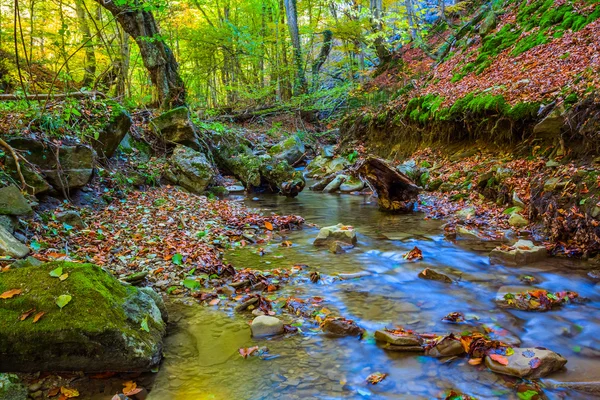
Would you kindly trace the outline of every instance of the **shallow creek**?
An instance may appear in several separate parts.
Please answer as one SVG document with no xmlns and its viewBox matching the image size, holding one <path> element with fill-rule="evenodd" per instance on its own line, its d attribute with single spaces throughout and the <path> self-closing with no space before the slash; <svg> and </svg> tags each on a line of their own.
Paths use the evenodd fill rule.
<svg viewBox="0 0 600 400">
<path fill-rule="evenodd" d="M 425 220 L 423 214 L 390 216 L 379 212 L 375 201 L 363 196 L 322 194 L 306 190 L 294 199 L 259 194 L 258 200 L 238 199 L 267 213 L 302 215 L 308 223 L 326 226 L 341 223 L 354 226 L 359 234 L 359 245 L 345 254 L 333 255 L 325 248 L 311 246 L 319 228 L 307 226 L 301 231 L 292 232 L 285 238 L 294 244 L 285 249 L 276 241 L 262 246 L 267 253 L 261 257 L 254 246 L 233 250 L 226 257 L 235 267 L 260 269 L 287 268 L 302 263 L 325 277 L 368 270 L 373 275 L 344 281 L 328 279 L 314 285 L 307 279 L 299 279 L 277 292 L 278 298 L 323 296 L 322 305 L 338 315 L 354 320 L 371 334 L 361 341 L 356 338 L 329 338 L 301 326 L 303 333 L 266 339 L 252 339 L 248 324 L 251 314 L 237 315 L 230 308 L 177 304 L 171 306 L 175 323 L 165 344 L 165 358 L 148 399 L 289 399 L 380 398 L 411 399 L 444 398 L 445 391 L 452 389 L 480 398 L 518 398 L 510 384 L 514 379 L 497 375 L 480 366 L 470 366 L 465 358 L 443 360 L 412 354 L 386 352 L 373 341 L 372 334 L 378 328 L 400 326 L 420 332 L 460 332 L 484 324 L 496 331 L 499 339 L 512 343 L 519 340 L 522 347 L 542 346 L 557 351 L 568 359 L 567 369 L 550 377 L 553 381 L 576 382 L 600 381 L 600 301 L 599 290 L 585 272 L 591 267 L 584 263 L 550 258 L 540 264 L 518 267 L 490 265 L 487 253 L 496 244 L 448 241 L 444 236 L 440 221 Z M 533 275 L 540 281 L 536 286 L 552 291 L 573 290 L 590 300 L 583 304 L 573 304 L 550 312 L 538 313 L 500 309 L 495 304 L 496 293 L 501 286 L 524 286 L 519 280 L 520 275 Z M 454 284 L 420 280 L 416 274 L 428 266 L 457 280 Z M 268 346 L 271 359 L 241 358 L 238 348 L 256 346 Z M 440 321 L 446 314 L 459 310 L 472 320 L 465 324 L 455 325 Z M 590 398 L 590 394 L 546 389 L 548 398 Z M 374 386 L 366 384 L 365 378 L 374 371 L 390 374 L 382 383 Z M 415 246 L 422 250 L 424 259 L 418 262 L 405 261 L 402 256 Z M 293 317 L 277 315 L 289 324 Z"/>
</svg>

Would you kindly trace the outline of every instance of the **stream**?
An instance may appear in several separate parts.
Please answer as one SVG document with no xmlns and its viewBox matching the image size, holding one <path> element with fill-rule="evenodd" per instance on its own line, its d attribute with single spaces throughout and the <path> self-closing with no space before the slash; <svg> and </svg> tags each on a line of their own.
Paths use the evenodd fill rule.
<svg viewBox="0 0 600 400">
<path fill-rule="evenodd" d="M 469 365 L 466 358 L 439 359 L 408 353 L 386 352 L 375 343 L 371 334 L 377 329 L 400 326 L 420 332 L 463 332 L 485 324 L 498 339 L 525 347 L 543 346 L 560 353 L 569 360 L 566 369 L 549 377 L 554 381 L 575 382 L 600 381 L 600 320 L 589 316 L 598 315 L 600 304 L 597 285 L 586 275 L 591 266 L 583 262 L 552 258 L 538 264 L 519 267 L 490 265 L 488 254 L 498 243 L 452 242 L 444 237 L 441 221 L 424 219 L 424 214 L 390 215 L 379 212 L 375 200 L 368 196 L 325 194 L 305 190 L 295 199 L 263 194 L 254 199 L 231 196 L 265 213 L 302 215 L 308 223 L 303 230 L 291 232 L 284 238 L 294 244 L 283 248 L 278 241 L 261 245 L 267 253 L 260 256 L 256 245 L 231 250 L 225 258 L 237 268 L 272 269 L 302 264 L 310 266 L 302 275 L 276 292 L 277 298 L 322 296 L 322 305 L 337 315 L 354 320 L 371 335 L 360 341 L 357 337 L 331 338 L 302 326 L 300 333 L 264 339 L 252 339 L 248 322 L 253 316 L 249 313 L 235 314 L 231 306 L 224 308 L 173 303 L 170 307 L 174 324 L 165 343 L 165 358 L 149 396 L 149 400 L 218 399 L 305 399 L 371 398 L 414 399 L 444 398 L 451 389 L 479 398 L 492 399 L 516 398 L 513 378 L 494 374 L 482 366 Z M 571 290 L 590 300 L 547 312 L 530 312 L 497 308 L 494 299 L 501 286 L 522 287 L 521 275 L 531 275 L 538 279 L 536 286 L 550 291 Z M 311 244 L 320 229 L 309 225 L 328 226 L 338 223 L 352 225 L 358 233 L 359 242 L 356 248 L 338 256 Z M 417 274 L 427 267 L 450 276 L 458 282 L 449 284 L 419 279 Z M 545 389 L 548 398 L 590 399 L 590 394 L 558 389 Z M 267 360 L 256 357 L 242 358 L 237 349 L 257 346 L 269 347 Z M 460 325 L 443 322 L 443 316 L 456 311 L 463 312 L 469 321 Z M 423 261 L 408 262 L 402 256 L 416 246 L 423 250 Z M 347 280 L 333 280 L 332 275 L 368 271 L 370 276 Z M 387 378 L 376 386 L 364 381 L 373 372 L 387 372 Z M 307 271 L 319 271 L 324 279 L 316 284 L 309 282 Z M 291 315 L 277 315 L 287 323 L 292 323 Z"/>
</svg>

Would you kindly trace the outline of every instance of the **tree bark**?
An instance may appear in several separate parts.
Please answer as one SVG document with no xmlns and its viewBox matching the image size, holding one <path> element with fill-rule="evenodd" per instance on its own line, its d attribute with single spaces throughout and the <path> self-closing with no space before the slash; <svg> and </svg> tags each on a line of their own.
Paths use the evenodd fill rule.
<svg viewBox="0 0 600 400">
<path fill-rule="evenodd" d="M 157 88 L 158 101 L 162 110 L 184 105 L 186 93 L 184 84 L 178 72 L 178 65 L 171 50 L 161 37 L 158 26 L 151 12 L 144 10 L 143 0 L 136 0 L 125 5 L 118 5 L 112 0 L 95 0 L 115 17 L 125 32 L 131 36 L 137 43 L 145 66 L 149 73 L 152 83 Z"/>
<path fill-rule="evenodd" d="M 420 190 L 408 177 L 390 166 L 383 160 L 369 155 L 357 168 L 357 172 L 368 181 L 370 185 L 374 188 L 378 196 L 378 204 L 381 210 L 394 213 L 412 212 L 418 199 L 418 194 Z"/>
<path fill-rule="evenodd" d="M 372 18 L 371 23 L 372 27 L 375 32 L 381 31 L 383 27 L 381 19 L 383 16 L 383 9 L 382 0 L 370 0 L 370 6 Z M 385 64 L 391 60 L 391 54 L 390 50 L 386 46 L 384 38 L 377 36 L 374 42 L 376 52 L 381 64 Z"/>
<path fill-rule="evenodd" d="M 319 55 L 312 65 L 312 74 L 313 80 L 312 84 L 313 90 L 317 89 L 319 81 L 319 73 L 321 68 L 328 58 L 332 48 L 333 42 L 333 34 L 331 30 L 328 29 L 323 32 L 323 43 Z"/>
<path fill-rule="evenodd" d="M 75 4 L 76 12 L 79 24 L 79 28 L 82 35 L 82 41 L 85 45 L 84 76 L 82 83 L 84 87 L 89 88 L 93 85 L 95 79 L 96 67 L 96 61 L 94 47 L 91 41 L 92 36 L 90 28 L 88 24 L 86 13 L 82 1 L 84 0 L 76 0 Z"/>
<path fill-rule="evenodd" d="M 296 68 L 296 88 L 298 92 L 305 93 L 307 88 L 306 80 L 304 71 L 304 67 L 301 44 L 299 34 L 297 10 L 297 4 L 296 0 L 284 0 L 289 32 L 292 40 L 295 64 Z"/>
</svg>

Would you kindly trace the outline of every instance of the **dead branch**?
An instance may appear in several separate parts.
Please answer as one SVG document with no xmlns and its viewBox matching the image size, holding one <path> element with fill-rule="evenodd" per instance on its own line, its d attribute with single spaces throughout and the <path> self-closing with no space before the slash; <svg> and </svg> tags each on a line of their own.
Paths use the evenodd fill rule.
<svg viewBox="0 0 600 400">
<path fill-rule="evenodd" d="M 95 91 L 93 92 L 80 92 L 48 94 L 30 94 L 26 95 L 8 94 L 0 94 L 0 101 L 14 101 L 26 99 L 29 100 L 46 100 L 51 99 L 58 100 L 68 98 L 80 99 L 83 98 L 102 98 L 104 99 L 108 97 L 102 92 Z"/>
</svg>

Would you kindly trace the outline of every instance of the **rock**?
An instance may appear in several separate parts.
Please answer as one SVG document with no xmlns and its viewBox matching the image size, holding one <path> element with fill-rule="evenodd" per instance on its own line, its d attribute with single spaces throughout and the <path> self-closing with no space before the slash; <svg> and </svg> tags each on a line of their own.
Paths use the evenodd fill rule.
<svg viewBox="0 0 600 400">
<path fill-rule="evenodd" d="M 160 312 L 163 322 L 167 323 L 169 319 L 168 316 L 168 311 L 165 303 L 162 296 L 150 287 L 140 287 L 139 290 L 150 297 L 154 302 L 158 308 Z"/>
<path fill-rule="evenodd" d="M 564 126 L 565 128 L 564 107 L 555 107 L 552 111 L 537 124 L 534 127 L 533 132 L 535 136 L 542 137 L 546 137 L 553 138 L 558 137 L 561 133 Z"/>
<path fill-rule="evenodd" d="M 271 336 L 280 334 L 284 332 L 283 322 L 277 318 L 271 316 L 261 315 L 254 318 L 251 325 L 252 337 L 260 337 Z"/>
<path fill-rule="evenodd" d="M 4 227 L 8 232 L 12 234 L 15 230 L 18 225 L 18 220 L 15 216 L 9 215 L 0 215 L 0 226 Z"/>
<path fill-rule="evenodd" d="M 86 225 L 81 217 L 80 213 L 74 210 L 67 210 L 65 211 L 59 212 L 55 214 L 57 221 L 62 222 L 75 227 L 85 227 Z"/>
<path fill-rule="evenodd" d="M 148 371 L 160 362 L 165 325 L 159 308 L 152 297 L 136 287 L 123 285 L 109 273 L 96 265 L 65 262 L 52 262 L 33 268 L 10 269 L 2 274 L 0 282 L 0 292 L 18 288 L 24 290 L 21 295 L 3 301 L 0 310 L 0 320 L 16 322 L 0 324 L 0 371 L 32 372 L 39 371 L 82 371 L 87 373 L 109 371 L 119 372 Z M 28 321 L 17 323 L 20 315 L 32 308 L 46 313 L 35 325 Z M 50 276 L 49 272 L 59 267 L 70 276 L 63 282 Z M 57 298 L 65 294 L 71 295 L 71 300 L 61 311 L 55 303 Z"/>
<path fill-rule="evenodd" d="M 14 374 L 6 373 L 0 373 L 0 399 L 5 400 L 28 400 L 28 391 L 26 387 L 22 384 L 18 376 Z"/>
<path fill-rule="evenodd" d="M 93 173 L 95 156 L 94 150 L 89 146 L 81 144 L 62 144 L 58 147 L 53 143 L 40 141 L 27 138 L 17 138 L 6 141 L 13 147 L 20 150 L 23 157 L 29 162 L 39 167 L 41 173 L 48 182 L 58 191 L 82 187 L 90 180 Z"/>
<path fill-rule="evenodd" d="M 226 296 L 230 296 L 236 293 L 236 289 L 233 287 L 229 285 L 225 285 L 220 288 L 220 292 Z"/>
<path fill-rule="evenodd" d="M 26 191 L 30 194 L 35 195 L 48 192 L 52 187 L 45 179 L 40 172 L 37 171 L 35 167 L 27 163 L 20 162 L 20 166 L 21 172 L 27 184 Z M 5 156 L 5 172 L 12 177 L 16 182 L 20 182 L 20 178 L 18 174 L 14 160 L 11 156 Z"/>
<path fill-rule="evenodd" d="M 151 125 L 157 134 L 166 142 L 174 144 L 180 144 L 191 148 L 197 151 L 201 151 L 201 147 L 198 140 L 196 129 L 190 119 L 187 107 L 179 107 L 168 111 L 151 120 Z"/>
<path fill-rule="evenodd" d="M 339 241 L 335 241 L 331 243 L 329 247 L 329 251 L 334 254 L 342 254 L 346 252 L 346 250 L 353 247 L 352 245 L 348 245 L 347 243 Z"/>
<path fill-rule="evenodd" d="M 513 191 L 512 200 L 513 205 L 522 209 L 523 210 L 527 208 L 525 203 L 518 197 L 517 193 Z"/>
<path fill-rule="evenodd" d="M 16 261 L 11 264 L 11 268 L 21 268 L 36 267 L 42 265 L 43 263 L 39 260 L 33 257 L 30 256 L 26 258 L 19 260 Z"/>
<path fill-rule="evenodd" d="M 329 244 L 332 242 L 338 241 L 349 244 L 354 246 L 357 242 L 357 238 L 355 230 L 349 226 L 344 226 L 342 223 L 337 225 L 328 227 L 321 228 L 319 233 L 313 244 L 316 246 L 324 246 Z"/>
<path fill-rule="evenodd" d="M 455 213 L 455 215 L 460 221 L 464 221 L 475 217 L 476 216 L 476 212 L 475 208 L 471 206 L 472 207 L 467 207 L 460 210 Z"/>
<path fill-rule="evenodd" d="M 300 161 L 304 158 L 306 154 L 306 150 L 304 144 L 295 134 L 271 147 L 268 152 L 275 159 L 279 161 L 285 160 L 290 165 L 294 165 Z"/>
<path fill-rule="evenodd" d="M 341 174 L 336 176 L 335 177 L 322 191 L 325 193 L 330 193 L 335 191 L 339 189 L 342 183 L 345 182 L 348 177 L 345 175 Z"/>
<path fill-rule="evenodd" d="M 5 215 L 23 215 L 32 213 L 33 211 L 30 205 L 17 187 L 13 185 L 11 185 L 0 189 L 0 214 Z"/>
<path fill-rule="evenodd" d="M 494 249 L 490 254 L 490 261 L 493 263 L 500 263 L 510 265 L 518 265 L 531 263 L 543 260 L 547 257 L 547 251 L 545 247 L 541 246 L 535 246 L 532 241 L 520 239 L 512 247 L 505 247 L 501 246 Z"/>
<path fill-rule="evenodd" d="M 527 226 L 529 223 L 529 221 L 518 213 L 513 213 L 509 218 L 509 225 L 513 227 L 520 228 Z"/>
<path fill-rule="evenodd" d="M 226 186 L 227 191 L 231 193 L 236 193 L 243 192 L 245 191 L 245 187 L 241 185 L 229 185 L 231 186 Z"/>
<path fill-rule="evenodd" d="M 554 160 L 550 160 L 546 162 L 546 167 L 552 168 L 559 167 L 561 164 L 558 162 Z"/>
<path fill-rule="evenodd" d="M 549 350 L 541 348 L 514 348 L 514 354 L 505 357 L 508 361 L 508 365 L 503 365 L 493 360 L 487 355 L 485 361 L 486 366 L 495 373 L 530 379 L 537 379 L 548 375 L 563 368 L 568 361 L 559 354 Z"/>
<path fill-rule="evenodd" d="M 4 227 L 0 226 L 0 255 L 8 256 L 14 258 L 22 258 L 29 254 L 30 250 L 28 247 L 19 241 L 8 231 Z"/>
<path fill-rule="evenodd" d="M 493 31 L 496 28 L 497 22 L 496 14 L 492 11 L 490 11 L 483 20 L 479 28 L 479 33 L 482 37 L 487 35 Z"/>
<path fill-rule="evenodd" d="M 422 279 L 433 280 L 446 283 L 453 283 L 452 279 L 447 276 L 429 268 L 425 269 L 419 273 L 418 277 Z"/>
<path fill-rule="evenodd" d="M 377 330 L 374 335 L 375 339 L 381 342 L 385 342 L 392 345 L 399 346 L 421 346 L 422 342 L 420 338 L 415 335 L 410 334 L 402 335 L 395 334 L 392 332 L 385 330 Z"/>
<path fill-rule="evenodd" d="M 321 149 L 321 153 L 320 155 L 325 158 L 333 158 L 335 153 L 335 146 L 333 145 L 324 145 Z"/>
<path fill-rule="evenodd" d="M 482 241 L 485 240 L 476 229 L 470 229 L 464 226 L 460 225 L 458 225 L 455 229 L 455 234 L 457 239 L 466 240 L 478 241 Z"/>
<path fill-rule="evenodd" d="M 345 318 L 327 318 L 323 323 L 322 328 L 323 332 L 333 336 L 362 336 L 364 330 L 357 325 L 354 321 L 343 319 Z"/>
<path fill-rule="evenodd" d="M 330 161 L 329 159 L 322 156 L 318 156 L 311 160 L 306 167 L 307 175 L 310 177 L 320 178 L 324 175 L 326 170 L 326 166 Z"/>
<path fill-rule="evenodd" d="M 562 182 L 560 177 L 552 177 L 547 180 L 544 184 L 544 191 L 546 192 L 550 192 L 556 189 L 562 189 L 566 186 L 567 182 Z"/>
<path fill-rule="evenodd" d="M 363 182 L 359 179 L 355 177 L 349 177 L 349 178 L 345 180 L 345 182 L 341 184 L 339 188 L 341 192 L 346 192 L 344 193 L 359 191 L 363 190 L 365 186 L 364 182 Z"/>
<path fill-rule="evenodd" d="M 446 336 L 437 342 L 433 347 L 426 351 L 426 355 L 434 357 L 443 357 L 458 356 L 464 354 L 465 352 L 464 348 L 461 343 L 460 340 L 452 335 Z"/>
<path fill-rule="evenodd" d="M 188 147 L 181 145 L 177 145 L 173 153 L 168 162 L 169 167 L 165 171 L 165 177 L 170 181 L 194 193 L 199 194 L 203 193 L 209 185 L 213 182 L 216 175 L 214 169 L 203 154 Z"/>
<path fill-rule="evenodd" d="M 98 132 L 98 137 L 92 140 L 92 146 L 100 158 L 105 159 L 112 157 L 119 145 L 128 133 L 132 123 L 129 113 L 122 107 L 120 105 L 114 104 L 112 113 L 109 120 Z"/>
<path fill-rule="evenodd" d="M 338 157 L 333 159 L 328 161 L 328 162 L 325 166 L 325 173 L 328 174 L 338 172 L 343 170 L 351 164 L 346 158 L 342 157 Z"/>
</svg>

